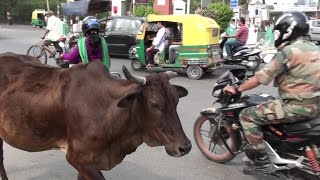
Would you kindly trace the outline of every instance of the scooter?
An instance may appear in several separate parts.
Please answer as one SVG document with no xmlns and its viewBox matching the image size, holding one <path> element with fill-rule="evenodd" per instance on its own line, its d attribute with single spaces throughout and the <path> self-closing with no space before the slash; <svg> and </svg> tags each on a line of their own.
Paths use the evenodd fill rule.
<svg viewBox="0 0 320 180">
<path fill-rule="evenodd" d="M 243 148 L 248 143 L 244 136 L 242 127 L 239 121 L 239 113 L 245 108 L 258 105 L 264 102 L 274 99 L 271 95 L 265 94 L 253 94 L 241 95 L 241 93 L 236 95 L 229 93 L 223 93 L 223 88 L 227 85 L 238 86 L 244 82 L 249 78 L 245 69 L 233 69 L 221 75 L 215 83 L 212 92 L 212 96 L 218 99 L 213 104 L 220 104 L 217 106 L 212 106 L 201 111 L 199 116 L 194 125 L 194 136 L 196 144 L 205 157 L 217 163 L 225 163 L 232 160 L 235 156 L 244 151 Z M 320 180 L 320 116 L 305 121 L 293 123 L 261 126 L 264 136 L 264 144 L 267 149 L 269 158 L 272 164 L 272 168 L 268 169 L 258 169 L 253 172 L 243 172 L 249 175 L 254 173 L 268 175 L 272 175 L 282 179 L 291 180 L 303 180 Z"/>
</svg>

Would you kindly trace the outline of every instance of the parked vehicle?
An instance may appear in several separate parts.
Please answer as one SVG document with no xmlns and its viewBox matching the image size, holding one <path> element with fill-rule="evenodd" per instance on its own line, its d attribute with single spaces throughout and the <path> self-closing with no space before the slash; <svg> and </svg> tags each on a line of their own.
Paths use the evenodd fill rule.
<svg viewBox="0 0 320 180">
<path fill-rule="evenodd" d="M 104 32 L 102 32 L 105 38 L 108 45 L 109 54 L 112 55 L 123 55 L 128 56 L 129 48 L 136 44 L 136 36 L 139 30 L 144 22 L 144 19 L 142 18 L 126 16 L 108 16 L 106 20 L 106 18 L 100 20 L 102 26 L 106 28 Z"/>
<path fill-rule="evenodd" d="M 306 37 L 305 35 L 306 40 L 311 41 L 317 41 L 318 44 L 320 44 L 320 19 L 316 19 L 318 20 L 310 20 L 309 23 L 309 33 Z"/>
<path fill-rule="evenodd" d="M 32 13 L 31 21 L 31 25 L 34 27 L 38 27 L 37 26 L 41 28 L 45 26 L 46 26 L 45 15 L 46 11 L 43 9 L 35 9 Z"/>
<path fill-rule="evenodd" d="M 247 107 L 254 106 L 275 98 L 267 94 L 251 94 L 243 96 L 240 94 L 234 95 L 230 93 L 224 94 L 222 91 L 226 85 L 238 86 L 248 79 L 245 69 L 233 69 L 222 74 L 218 79 L 213 87 L 212 96 L 218 99 L 213 104 L 219 103 L 221 106 L 214 107 L 210 107 L 201 111 L 199 116 L 194 125 L 194 136 L 197 146 L 207 159 L 220 163 L 225 163 L 231 160 L 237 155 L 242 152 L 247 142 L 245 139 L 241 125 L 239 121 L 239 115 L 240 111 Z M 272 175 L 286 179 L 302 179 L 315 180 L 320 178 L 319 158 L 320 132 L 320 117 L 300 122 L 288 124 L 272 125 L 262 126 L 264 137 L 264 143 L 267 149 L 269 158 L 272 163 L 272 168 L 259 171 L 257 168 L 256 173 L 267 174 Z"/>
<path fill-rule="evenodd" d="M 181 24 L 182 43 L 175 55 L 175 62 L 173 63 L 168 62 L 168 48 L 165 48 L 164 52 L 158 52 L 155 56 L 155 67 L 151 68 L 169 69 L 175 71 L 185 70 L 190 79 L 200 79 L 204 73 L 211 73 L 222 64 L 219 54 L 219 39 L 220 27 L 213 19 L 193 14 L 187 15 L 149 15 L 146 22 L 137 36 L 137 44 L 130 49 L 129 57 L 132 61 L 132 68 L 137 71 L 144 70 L 146 65 L 146 48 L 151 45 L 153 37 L 155 37 L 158 30 L 156 23 L 162 21 L 166 23 L 168 28 L 172 28 L 175 35 L 178 30 L 177 27 L 178 23 Z"/>
</svg>

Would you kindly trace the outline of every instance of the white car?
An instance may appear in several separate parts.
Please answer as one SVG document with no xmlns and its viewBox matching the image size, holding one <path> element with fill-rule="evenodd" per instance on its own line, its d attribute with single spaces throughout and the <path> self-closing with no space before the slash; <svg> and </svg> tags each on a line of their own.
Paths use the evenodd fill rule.
<svg viewBox="0 0 320 180">
<path fill-rule="evenodd" d="M 309 41 L 317 41 L 319 45 L 320 43 L 320 19 L 316 19 L 318 20 L 309 20 L 309 32 L 308 36 L 304 37 Z"/>
</svg>

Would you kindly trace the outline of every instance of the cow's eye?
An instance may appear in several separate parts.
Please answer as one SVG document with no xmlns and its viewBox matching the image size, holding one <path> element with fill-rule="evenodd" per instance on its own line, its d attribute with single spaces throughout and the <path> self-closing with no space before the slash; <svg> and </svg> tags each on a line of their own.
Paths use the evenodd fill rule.
<svg viewBox="0 0 320 180">
<path fill-rule="evenodd" d="M 160 108 L 160 106 L 156 103 L 152 103 L 151 106 L 153 109 L 159 110 Z"/>
</svg>

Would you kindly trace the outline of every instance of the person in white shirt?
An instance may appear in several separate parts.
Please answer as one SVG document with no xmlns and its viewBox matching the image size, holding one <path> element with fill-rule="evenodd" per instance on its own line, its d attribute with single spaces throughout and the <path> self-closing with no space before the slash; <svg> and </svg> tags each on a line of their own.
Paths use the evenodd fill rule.
<svg viewBox="0 0 320 180">
<path fill-rule="evenodd" d="M 154 65 L 154 55 L 158 52 L 160 51 L 161 52 L 164 50 L 165 46 L 165 31 L 166 33 L 165 23 L 163 22 L 157 22 L 157 25 L 159 29 L 156 35 L 156 36 L 153 41 L 151 46 L 150 47 L 146 49 L 147 57 L 147 63 L 148 63 L 146 67 L 153 67 Z"/>
<path fill-rule="evenodd" d="M 50 53 L 50 54 L 49 58 L 53 57 L 55 53 L 50 50 L 51 49 L 47 47 L 52 44 L 53 44 L 56 50 L 59 54 L 59 56 L 62 52 L 62 48 L 59 46 L 58 41 L 63 35 L 63 32 L 62 23 L 60 19 L 58 17 L 54 16 L 53 12 L 50 10 L 46 12 L 46 16 L 48 17 L 47 22 L 47 26 L 45 32 L 43 36 L 41 36 L 41 39 L 45 39 L 44 44 L 43 42 L 43 47 L 49 51 Z"/>
</svg>

